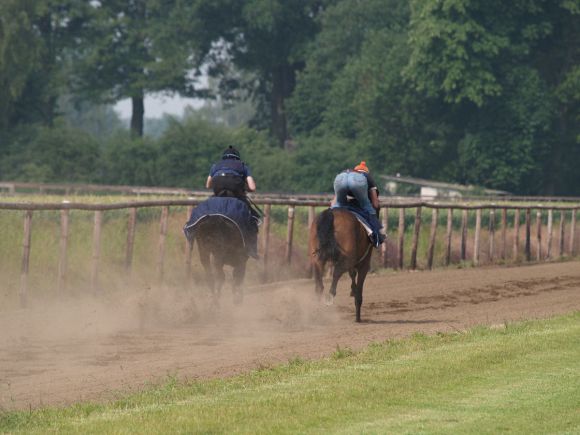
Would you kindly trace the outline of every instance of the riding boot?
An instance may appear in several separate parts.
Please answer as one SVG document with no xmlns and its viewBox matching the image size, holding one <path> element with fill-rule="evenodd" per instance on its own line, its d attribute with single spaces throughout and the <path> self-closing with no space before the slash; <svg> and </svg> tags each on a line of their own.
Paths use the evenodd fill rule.
<svg viewBox="0 0 580 435">
<path fill-rule="evenodd" d="M 376 215 L 369 213 L 369 222 L 373 231 L 373 235 L 374 243 L 376 247 L 380 246 L 384 241 L 386 239 L 386 235 L 381 232 L 382 226 L 381 222 L 378 219 Z"/>
<path fill-rule="evenodd" d="M 249 256 L 255 259 L 259 259 L 258 248 L 258 229 L 257 225 L 252 225 L 249 229 L 246 235 L 247 237 L 247 252 Z"/>
</svg>

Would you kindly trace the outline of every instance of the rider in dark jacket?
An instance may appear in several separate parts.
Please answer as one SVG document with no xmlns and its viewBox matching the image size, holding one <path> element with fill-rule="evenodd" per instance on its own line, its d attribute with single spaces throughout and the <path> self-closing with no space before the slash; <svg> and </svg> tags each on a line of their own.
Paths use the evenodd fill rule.
<svg viewBox="0 0 580 435">
<path fill-rule="evenodd" d="M 209 175 L 206 182 L 206 188 L 213 188 L 214 195 L 219 196 L 232 196 L 245 200 L 246 192 L 254 192 L 256 189 L 256 185 L 251 173 L 250 168 L 241 160 L 239 151 L 230 145 L 223 153 L 222 159 L 211 166 Z"/>
<path fill-rule="evenodd" d="M 223 153 L 222 159 L 212 165 L 206 183 L 206 188 L 212 188 L 215 196 L 235 197 L 245 202 L 248 206 L 254 218 L 251 233 L 249 234 L 248 249 L 251 257 L 258 258 L 257 249 L 257 238 L 259 214 L 252 206 L 247 196 L 247 192 L 254 192 L 256 189 L 256 185 L 251 173 L 250 168 L 241 160 L 239 151 L 230 145 Z"/>
</svg>

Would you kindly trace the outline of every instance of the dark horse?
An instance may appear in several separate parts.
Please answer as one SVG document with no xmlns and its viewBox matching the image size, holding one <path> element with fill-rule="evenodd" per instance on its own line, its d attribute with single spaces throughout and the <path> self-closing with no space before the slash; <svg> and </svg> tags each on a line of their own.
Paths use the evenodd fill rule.
<svg viewBox="0 0 580 435">
<path fill-rule="evenodd" d="M 355 296 L 356 322 L 361 322 L 361 307 L 364 281 L 369 270 L 372 253 L 372 245 L 364 228 L 352 212 L 342 209 L 327 209 L 319 215 L 310 229 L 309 248 L 310 258 L 315 280 L 315 292 L 322 297 L 324 265 L 328 262 L 334 266 L 332 277 L 332 282 L 327 299 L 331 304 L 336 294 L 337 283 L 344 272 L 348 271 L 351 278 L 351 296 Z"/>
<path fill-rule="evenodd" d="M 226 217 L 217 215 L 207 215 L 196 224 L 192 236 L 197 240 L 200 259 L 205 271 L 207 284 L 212 293 L 214 303 L 217 304 L 225 280 L 224 265 L 233 266 L 233 283 L 232 287 L 234 298 L 234 303 L 239 304 L 243 299 L 243 291 L 242 286 L 245 274 L 248 257 L 243 237 L 237 225 Z"/>
</svg>

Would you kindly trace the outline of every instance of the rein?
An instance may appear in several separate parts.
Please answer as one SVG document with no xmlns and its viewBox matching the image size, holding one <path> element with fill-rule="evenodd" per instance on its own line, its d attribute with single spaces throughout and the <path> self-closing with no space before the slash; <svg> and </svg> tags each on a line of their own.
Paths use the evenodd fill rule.
<svg viewBox="0 0 580 435">
<path fill-rule="evenodd" d="M 369 253 L 371 248 L 372 248 L 372 244 L 370 242 L 365 252 L 361 258 L 354 264 L 356 265 L 360 264 L 366 257 Z"/>
</svg>

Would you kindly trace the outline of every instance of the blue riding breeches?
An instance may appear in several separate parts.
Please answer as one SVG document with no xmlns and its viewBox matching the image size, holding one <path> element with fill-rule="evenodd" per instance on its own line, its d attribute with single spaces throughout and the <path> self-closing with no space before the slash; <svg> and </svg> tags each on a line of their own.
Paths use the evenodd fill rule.
<svg viewBox="0 0 580 435">
<path fill-rule="evenodd" d="M 347 194 L 348 195 L 354 196 L 361 208 L 368 212 L 370 216 L 376 216 L 376 212 L 371 203 L 368 194 L 368 185 L 367 178 L 362 174 L 358 172 L 341 172 L 336 177 L 334 181 L 334 189 L 336 196 L 336 207 L 344 206 L 348 206 Z"/>
</svg>

